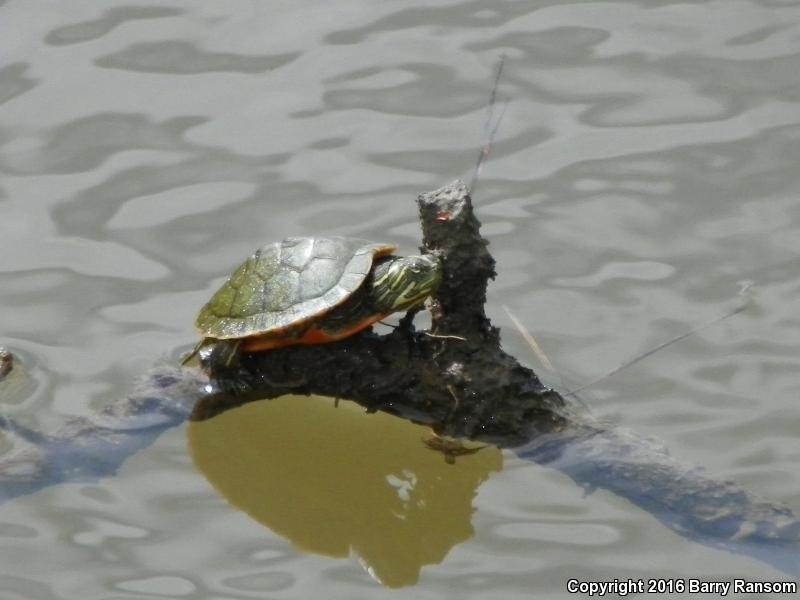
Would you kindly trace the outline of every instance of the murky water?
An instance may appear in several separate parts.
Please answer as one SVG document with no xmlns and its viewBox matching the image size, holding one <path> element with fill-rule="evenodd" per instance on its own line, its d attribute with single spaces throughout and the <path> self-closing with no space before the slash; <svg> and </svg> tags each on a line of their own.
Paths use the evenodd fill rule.
<svg viewBox="0 0 800 600">
<path fill-rule="evenodd" d="M 474 198 L 500 268 L 488 306 L 511 352 L 529 361 L 551 383 L 568 390 L 738 306 L 742 282 L 752 282 L 749 308 L 655 354 L 583 392 L 596 415 L 665 441 L 677 457 L 800 510 L 800 409 L 797 402 L 800 284 L 800 2 L 769 0 L 566 2 L 158 2 L 0 1 L 0 341 L 21 356 L 38 385 L 20 401 L 2 397 L 3 413 L 48 430 L 67 416 L 86 414 L 129 392 L 137 375 L 193 343 L 192 315 L 231 268 L 258 245 L 292 234 L 326 233 L 396 241 L 408 252 L 418 243 L 414 195 L 470 173 L 480 140 L 493 70 L 500 54 L 508 55 L 499 96 L 511 99 Z M 699 546 L 666 530 L 652 516 L 605 492 L 588 493 L 563 476 L 506 455 L 506 468 L 482 485 L 474 502 L 474 539 L 454 547 L 441 565 L 424 568 L 418 585 L 396 593 L 384 590 L 353 560 L 306 555 L 225 503 L 191 464 L 181 427 L 126 463 L 119 475 L 95 485 L 62 485 L 0 506 L 0 598 L 378 598 L 481 598 L 496 590 L 503 598 L 567 597 L 566 581 L 649 577 L 785 579 L 786 575 L 751 559 Z M 544 372 L 501 307 L 504 303 L 535 335 L 559 373 Z"/>
</svg>

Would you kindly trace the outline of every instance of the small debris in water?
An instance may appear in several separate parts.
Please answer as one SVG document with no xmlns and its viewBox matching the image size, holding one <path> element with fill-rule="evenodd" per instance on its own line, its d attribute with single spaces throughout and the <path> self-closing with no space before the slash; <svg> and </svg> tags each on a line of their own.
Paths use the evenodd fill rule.
<svg viewBox="0 0 800 600">
<path fill-rule="evenodd" d="M 434 451 L 440 452 L 444 455 L 445 461 L 449 464 L 455 464 L 455 457 L 473 454 L 488 446 L 484 445 L 474 446 L 469 446 L 463 441 L 449 437 L 434 435 L 433 437 L 427 438 L 422 438 L 423 443 L 430 449 Z"/>
<path fill-rule="evenodd" d="M 13 356 L 10 351 L 0 346 L 0 381 L 12 370 L 13 366 Z"/>
</svg>

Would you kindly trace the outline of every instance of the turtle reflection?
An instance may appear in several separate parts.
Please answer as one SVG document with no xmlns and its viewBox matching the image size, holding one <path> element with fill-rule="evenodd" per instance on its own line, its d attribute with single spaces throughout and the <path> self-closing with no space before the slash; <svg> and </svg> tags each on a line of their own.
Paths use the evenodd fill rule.
<svg viewBox="0 0 800 600">
<path fill-rule="evenodd" d="M 333 400 L 319 397 L 287 396 L 273 400 L 249 403 L 205 421 L 192 422 L 189 432 L 192 454 L 196 465 L 229 502 L 305 551 L 339 558 L 356 554 L 370 574 L 389 588 L 415 584 L 422 566 L 441 562 L 453 546 L 472 537 L 472 501 L 479 486 L 495 471 L 502 469 L 502 455 L 497 448 L 481 446 L 480 452 L 461 455 L 452 466 L 422 441 L 431 437 L 428 429 L 383 413 L 368 414 L 351 402 L 342 402 L 335 409 Z"/>
</svg>

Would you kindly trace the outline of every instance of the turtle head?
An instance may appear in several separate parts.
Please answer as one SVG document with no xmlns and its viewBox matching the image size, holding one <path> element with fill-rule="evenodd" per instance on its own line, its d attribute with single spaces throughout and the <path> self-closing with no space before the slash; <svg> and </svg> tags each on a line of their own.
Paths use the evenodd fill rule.
<svg viewBox="0 0 800 600">
<path fill-rule="evenodd" d="M 434 255 L 416 255 L 404 257 L 390 256 L 379 259 L 374 266 L 371 281 L 371 294 L 374 307 L 382 313 L 388 313 L 407 310 L 422 304 L 429 295 L 434 291 L 441 279 L 441 266 L 439 261 Z"/>
</svg>

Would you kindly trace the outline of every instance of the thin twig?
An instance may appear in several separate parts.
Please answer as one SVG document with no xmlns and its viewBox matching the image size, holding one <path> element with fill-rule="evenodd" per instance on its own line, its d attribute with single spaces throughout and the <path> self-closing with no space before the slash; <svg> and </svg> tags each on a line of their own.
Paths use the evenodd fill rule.
<svg viewBox="0 0 800 600">
<path fill-rule="evenodd" d="M 543 366 L 557 377 L 561 388 L 567 387 L 560 372 L 558 372 L 549 360 L 546 354 L 530 332 L 518 318 L 513 314 L 508 306 L 503 304 L 503 308 L 517 329 L 528 344 Z M 582 405 L 587 412 L 591 412 L 591 407 L 576 393 L 571 396 Z"/>
<path fill-rule="evenodd" d="M 483 143 L 479 151 L 478 156 L 471 180 L 468 187 L 471 193 L 474 192 L 483 164 L 490 152 L 494 139 L 506 110 L 509 102 L 508 98 L 504 101 L 502 110 L 496 121 L 494 121 L 494 112 L 497 100 L 497 94 L 506 56 L 502 54 L 499 60 L 487 110 L 487 117 L 484 125 L 483 138 Z"/>
<path fill-rule="evenodd" d="M 750 305 L 747 300 L 739 306 L 724 314 L 698 326 L 684 333 L 674 337 L 621 364 L 610 371 L 571 391 L 564 393 L 564 397 L 572 396 L 608 378 L 624 369 L 637 363 L 651 356 L 657 352 L 675 343 L 685 339 L 705 329 L 737 314 L 745 310 Z"/>
<path fill-rule="evenodd" d="M 502 307 L 539 360 L 550 372 L 556 373 L 555 369 L 550 361 L 531 333 L 511 311 L 507 305 L 503 304 Z"/>
<path fill-rule="evenodd" d="M 434 334 L 427 331 L 422 332 L 428 337 L 435 339 L 452 339 L 462 341 L 466 341 L 467 338 L 462 336 L 454 335 Z"/>
</svg>

